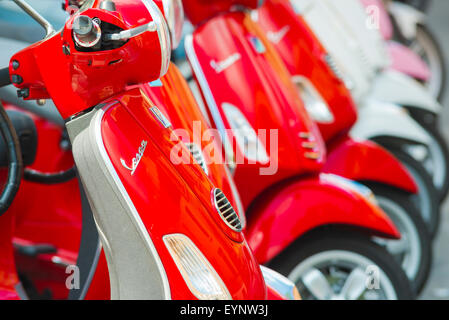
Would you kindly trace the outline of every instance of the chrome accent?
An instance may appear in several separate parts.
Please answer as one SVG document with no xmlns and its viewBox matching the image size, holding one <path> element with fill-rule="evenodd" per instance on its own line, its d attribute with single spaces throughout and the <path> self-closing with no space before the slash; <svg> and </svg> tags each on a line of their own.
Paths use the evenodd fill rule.
<svg viewBox="0 0 449 320">
<path fill-rule="evenodd" d="M 296 300 L 298 297 L 297 289 L 295 285 L 292 281 L 275 271 L 266 267 L 261 265 L 260 267 L 262 272 L 263 277 L 267 285 L 276 292 L 287 300 Z"/>
<path fill-rule="evenodd" d="M 105 40 L 116 41 L 120 41 L 127 40 L 140 35 L 148 31 L 153 32 L 157 31 L 157 27 L 153 20 L 152 22 L 143 25 L 130 29 L 119 32 L 120 33 L 108 34 L 104 35 Z"/>
<path fill-rule="evenodd" d="M 235 211 L 232 205 L 224 194 L 220 189 L 216 188 L 213 190 L 214 196 L 214 201 L 215 207 L 220 216 L 227 225 L 231 229 L 238 232 L 241 232 L 243 228 L 240 219 L 238 215 Z"/>
<path fill-rule="evenodd" d="M 312 141 L 313 142 L 304 142 L 302 143 L 302 147 L 306 149 L 312 149 L 312 150 L 316 148 L 317 147 L 317 143 Z"/>
<path fill-rule="evenodd" d="M 153 1 L 145 0 L 141 0 L 149 12 L 155 24 L 161 48 L 161 59 L 162 57 L 161 66 L 161 70 L 160 77 L 164 76 L 167 73 L 170 62 L 171 54 L 171 42 L 169 28 L 166 21 L 164 16 L 157 5 Z"/>
<path fill-rule="evenodd" d="M 208 167 L 205 160 L 203 153 L 200 146 L 194 143 L 185 143 L 185 144 L 187 148 L 190 152 L 197 163 L 197 164 L 201 166 L 201 167 L 207 176 L 208 174 Z"/>
<path fill-rule="evenodd" d="M 123 167 L 130 171 L 131 171 L 131 175 L 135 175 L 134 174 L 140 162 L 141 158 L 142 158 L 147 145 L 147 141 L 143 140 L 141 143 L 141 144 L 136 155 L 132 160 L 132 164 L 130 168 L 126 163 L 125 160 L 121 159 L 120 160 L 121 163 Z"/>
<path fill-rule="evenodd" d="M 186 54 L 191 64 L 193 72 L 196 76 L 198 83 L 203 94 L 215 124 L 219 132 L 224 145 L 224 148 L 227 162 L 232 174 L 235 167 L 235 157 L 232 144 L 229 139 L 229 137 L 226 132 L 226 128 L 213 95 L 210 87 L 204 74 L 193 46 L 193 37 L 191 34 L 186 36 L 185 43 L 185 48 Z"/>
<path fill-rule="evenodd" d="M 312 134 L 309 132 L 299 132 L 298 136 L 303 139 L 310 139 L 312 138 Z"/>
<path fill-rule="evenodd" d="M 320 154 L 317 152 L 307 152 L 305 154 L 304 152 L 304 156 L 308 159 L 313 160 L 318 160 L 320 158 Z"/>
<path fill-rule="evenodd" d="M 172 125 L 170 122 L 160 110 L 155 106 L 154 106 L 150 108 L 150 110 L 161 124 L 165 127 L 163 128 L 168 128 L 172 126 Z"/>
<path fill-rule="evenodd" d="M 239 53 L 235 53 L 233 54 L 227 58 L 221 61 L 216 62 L 218 61 L 212 60 L 210 61 L 210 65 L 216 72 L 218 74 L 222 72 L 233 65 L 235 63 L 241 59 L 241 55 Z"/>
<path fill-rule="evenodd" d="M 26 2 L 23 0 L 13 0 L 16 4 L 32 18 L 40 25 L 45 29 L 46 33 L 44 40 L 50 37 L 56 33 L 53 27 L 50 22 L 49 22 L 33 8 Z"/>
<path fill-rule="evenodd" d="M 102 159 L 105 165 L 104 167 L 112 178 L 120 193 L 120 195 L 130 210 L 134 223 L 146 245 L 154 258 L 161 278 L 164 290 L 164 295 L 167 300 L 171 298 L 169 282 L 165 270 L 158 253 L 137 211 L 134 205 L 114 168 L 105 148 L 102 135 L 101 124 L 103 118 L 107 110 L 115 104 L 112 104 L 100 110 L 99 109 L 92 120 L 94 123 L 94 129 L 95 140 Z M 104 251 L 106 252 L 111 249 L 107 240 L 107 239 L 99 228 L 99 233 L 103 242 Z M 114 293 L 113 289 L 111 293 Z"/>
</svg>

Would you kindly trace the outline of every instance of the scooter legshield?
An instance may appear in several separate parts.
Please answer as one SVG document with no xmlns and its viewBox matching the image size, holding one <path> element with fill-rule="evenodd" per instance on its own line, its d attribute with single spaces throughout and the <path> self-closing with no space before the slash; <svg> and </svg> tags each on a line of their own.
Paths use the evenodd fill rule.
<svg viewBox="0 0 449 320">
<path fill-rule="evenodd" d="M 319 176 L 300 180 L 289 181 L 272 189 L 258 198 L 255 202 L 251 214 L 248 219 L 248 230 L 246 234 L 249 243 L 256 257 L 260 263 L 266 263 L 275 257 L 296 240 L 310 231 L 320 227 L 342 225 L 356 228 L 372 234 L 390 238 L 399 238 L 400 234 L 390 219 L 380 208 L 354 189 L 344 188 L 341 184 L 328 180 L 324 174 Z"/>
<path fill-rule="evenodd" d="M 109 269 L 112 299 L 196 299 L 176 265 L 163 240 L 166 235 L 182 234 L 188 237 L 203 254 L 222 280 L 233 299 L 265 299 L 266 290 L 259 267 L 242 236 L 241 241 L 232 241 L 214 217 L 219 217 L 212 202 L 211 193 L 213 186 L 198 165 L 173 165 L 170 160 L 170 150 L 178 141 L 171 141 L 172 131 L 169 125 L 152 112 L 154 105 L 138 88 L 125 93 L 102 107 L 68 124 L 73 146 L 74 158 L 89 199 L 100 234 Z"/>
<path fill-rule="evenodd" d="M 346 136 L 330 145 L 327 161 L 323 171 L 341 176 L 356 181 L 370 181 L 392 186 L 413 193 L 418 193 L 418 188 L 413 178 L 402 164 L 392 155 L 389 152 L 373 142 L 365 140 L 356 140 Z"/>
</svg>

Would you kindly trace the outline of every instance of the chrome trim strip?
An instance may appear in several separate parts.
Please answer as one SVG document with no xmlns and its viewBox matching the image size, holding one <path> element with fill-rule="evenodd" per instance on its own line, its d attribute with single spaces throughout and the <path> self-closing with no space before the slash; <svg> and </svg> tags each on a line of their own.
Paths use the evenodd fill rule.
<svg viewBox="0 0 449 320">
<path fill-rule="evenodd" d="M 168 301 L 171 298 L 169 282 L 161 260 L 157 251 L 140 217 L 138 212 L 133 203 L 114 168 L 105 148 L 101 131 L 101 123 L 104 116 L 108 109 L 119 103 L 113 103 L 99 110 L 94 116 L 94 128 L 95 140 L 106 167 L 113 180 L 133 215 L 135 224 L 139 231 L 148 248 L 154 257 L 162 279 L 165 297 Z M 107 250 L 106 246 L 104 249 Z"/>
<path fill-rule="evenodd" d="M 161 68 L 160 77 L 164 76 L 167 72 L 169 67 L 171 55 L 171 40 L 170 35 L 169 28 L 166 21 L 164 16 L 157 5 L 152 1 L 146 0 L 142 0 L 142 2 L 148 10 L 156 25 L 159 40 L 161 48 L 161 57 L 162 59 L 161 64 Z"/>
<path fill-rule="evenodd" d="M 226 132 L 226 128 L 213 95 L 211 89 L 205 76 L 203 72 L 194 48 L 193 43 L 193 34 L 188 34 L 185 39 L 185 49 L 186 53 L 199 84 L 201 90 L 205 98 L 207 104 L 212 115 L 214 121 L 221 136 L 224 146 L 225 153 L 226 157 L 230 164 L 234 164 L 234 153 L 232 145 Z"/>
</svg>

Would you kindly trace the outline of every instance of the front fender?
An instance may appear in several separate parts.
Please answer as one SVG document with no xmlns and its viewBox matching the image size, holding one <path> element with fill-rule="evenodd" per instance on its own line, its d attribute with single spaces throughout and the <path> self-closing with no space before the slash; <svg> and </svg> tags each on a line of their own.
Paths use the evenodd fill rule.
<svg viewBox="0 0 449 320">
<path fill-rule="evenodd" d="M 423 109 L 436 114 L 440 113 L 442 107 L 438 102 L 428 91 L 424 86 L 412 78 L 393 70 L 386 70 L 378 74 L 373 84 L 370 96 L 371 98 L 404 106 L 411 106 Z"/>
<path fill-rule="evenodd" d="M 263 264 L 272 259 L 279 254 L 293 242 L 310 231 L 319 227 L 330 225 L 341 225 L 357 227 L 369 233 L 398 239 L 401 236 L 394 225 L 384 212 L 360 193 L 349 187 L 345 187 L 341 184 L 326 178 L 326 174 L 320 176 L 287 182 L 272 189 L 264 195 L 260 196 L 250 210 L 247 234 L 247 239 L 259 263 Z"/>
<path fill-rule="evenodd" d="M 359 117 L 357 122 L 350 132 L 351 136 L 355 138 L 367 140 L 379 137 L 391 137 L 410 141 L 419 144 L 428 145 L 431 141 L 431 137 L 408 113 L 406 109 L 390 103 L 383 102 L 372 100 L 366 100 L 359 110 Z"/>
<path fill-rule="evenodd" d="M 335 174 L 356 181 L 368 181 L 380 183 L 392 186 L 406 191 L 412 193 L 418 193 L 418 188 L 413 178 L 402 164 L 395 157 L 382 147 L 371 141 L 366 140 L 362 141 L 351 139 L 350 137 L 346 137 L 330 146 L 328 159 L 324 168 L 324 172 Z"/>
<path fill-rule="evenodd" d="M 410 76 L 416 79 L 423 81 L 428 81 L 431 76 L 431 72 L 429 67 L 420 56 L 407 47 L 397 42 L 393 41 L 389 41 L 387 44 L 387 50 L 388 50 L 391 63 L 390 68 L 397 71 Z"/>
<path fill-rule="evenodd" d="M 416 35 L 417 31 L 417 26 L 420 24 L 424 24 L 426 20 L 426 16 L 421 12 L 413 7 L 412 6 L 394 1 L 392 1 L 389 5 L 388 9 L 400 30 L 402 36 L 403 36 L 409 40 L 413 39 Z"/>
</svg>

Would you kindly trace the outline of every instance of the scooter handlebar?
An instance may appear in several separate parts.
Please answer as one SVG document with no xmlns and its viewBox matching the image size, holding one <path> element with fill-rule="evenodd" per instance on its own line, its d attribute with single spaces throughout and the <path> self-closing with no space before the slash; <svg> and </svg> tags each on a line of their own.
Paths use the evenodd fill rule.
<svg viewBox="0 0 449 320">
<path fill-rule="evenodd" d="M 4 69 L 0 69 L 0 87 L 3 87 L 8 85 L 11 84 L 9 69 L 10 68 L 2 68 Z"/>
</svg>

